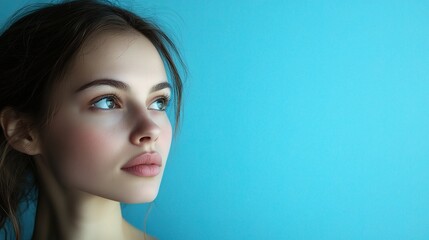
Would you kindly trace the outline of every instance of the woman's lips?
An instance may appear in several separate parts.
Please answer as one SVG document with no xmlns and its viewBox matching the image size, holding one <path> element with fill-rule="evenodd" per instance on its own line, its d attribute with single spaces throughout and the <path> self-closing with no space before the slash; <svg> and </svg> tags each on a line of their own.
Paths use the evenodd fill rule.
<svg viewBox="0 0 429 240">
<path fill-rule="evenodd" d="M 153 153 L 144 153 L 136 157 L 125 164 L 121 169 L 129 173 L 137 176 L 146 177 L 152 177 L 158 175 L 160 172 L 162 164 L 162 158 L 160 154 L 156 152 L 151 152 Z"/>
</svg>

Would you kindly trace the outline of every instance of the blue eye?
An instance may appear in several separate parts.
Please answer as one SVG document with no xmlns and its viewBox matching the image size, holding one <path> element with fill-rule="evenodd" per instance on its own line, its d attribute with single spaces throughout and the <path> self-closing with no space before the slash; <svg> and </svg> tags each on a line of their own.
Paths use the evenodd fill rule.
<svg viewBox="0 0 429 240">
<path fill-rule="evenodd" d="M 167 95 L 156 100 L 151 104 L 149 108 L 154 110 L 161 111 L 165 111 L 169 102 L 169 98 Z"/>
<path fill-rule="evenodd" d="M 104 97 L 103 97 L 98 100 L 91 105 L 92 106 L 96 108 L 105 110 L 117 108 L 120 106 L 117 104 L 117 100 L 115 96 L 106 96 Z"/>
</svg>

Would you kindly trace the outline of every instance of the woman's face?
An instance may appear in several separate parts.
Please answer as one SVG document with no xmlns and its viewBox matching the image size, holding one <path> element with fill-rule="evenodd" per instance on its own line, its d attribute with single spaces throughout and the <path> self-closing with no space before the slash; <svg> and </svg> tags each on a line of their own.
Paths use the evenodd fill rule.
<svg viewBox="0 0 429 240">
<path fill-rule="evenodd" d="M 157 195 L 168 155 L 172 137 L 172 128 L 164 108 L 171 93 L 162 59 L 153 45 L 147 38 L 136 32 L 103 32 L 89 39 L 78 54 L 66 74 L 62 86 L 55 93 L 55 101 L 60 104 L 59 110 L 43 133 L 43 155 L 59 181 L 68 189 L 80 191 L 122 202 L 132 203 L 153 201 Z M 158 152 L 163 163 L 157 176 L 140 176 L 122 169 L 129 161 L 146 152 Z"/>
</svg>

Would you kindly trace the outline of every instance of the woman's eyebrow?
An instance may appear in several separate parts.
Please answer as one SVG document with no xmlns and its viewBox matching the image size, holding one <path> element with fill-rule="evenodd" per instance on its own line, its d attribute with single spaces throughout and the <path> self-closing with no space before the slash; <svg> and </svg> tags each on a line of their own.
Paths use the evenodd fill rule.
<svg viewBox="0 0 429 240">
<path fill-rule="evenodd" d="M 123 90 L 128 91 L 129 91 L 130 87 L 128 84 L 121 81 L 116 80 L 112 79 L 99 79 L 92 81 L 78 88 L 75 92 L 76 93 L 77 93 L 84 90 L 85 89 L 95 86 L 106 85 Z M 166 88 L 172 89 L 171 85 L 167 82 L 161 82 L 151 87 L 150 92 L 151 93 Z"/>
<path fill-rule="evenodd" d="M 149 93 L 155 92 L 165 88 L 169 88 L 171 90 L 172 88 L 170 84 L 171 83 L 166 82 L 162 82 L 160 83 L 159 83 L 155 85 L 151 88 Z"/>
<path fill-rule="evenodd" d="M 75 93 L 77 93 L 91 87 L 96 86 L 105 85 L 112 86 L 112 87 L 127 91 L 130 89 L 129 85 L 121 81 L 116 80 L 112 79 L 98 79 L 93 81 L 92 81 L 83 85 L 76 90 Z"/>
</svg>

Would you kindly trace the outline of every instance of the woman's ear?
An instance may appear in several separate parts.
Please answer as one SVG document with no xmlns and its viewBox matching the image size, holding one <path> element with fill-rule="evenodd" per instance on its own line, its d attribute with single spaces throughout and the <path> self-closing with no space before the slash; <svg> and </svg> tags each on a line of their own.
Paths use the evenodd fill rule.
<svg viewBox="0 0 429 240">
<path fill-rule="evenodd" d="M 34 155 L 41 154 L 41 148 L 38 135 L 36 131 L 31 126 L 31 122 L 27 119 L 23 117 L 16 111 L 9 107 L 5 107 L 0 113 L 0 123 L 4 133 L 6 140 L 11 147 L 20 152 L 24 153 L 28 155 Z"/>
</svg>

